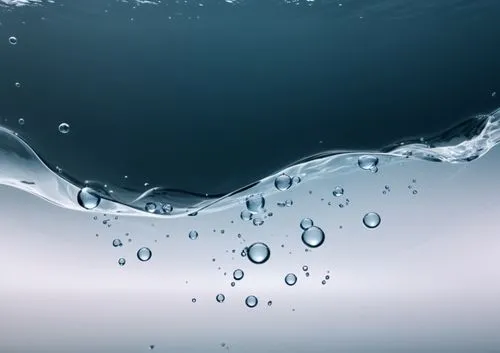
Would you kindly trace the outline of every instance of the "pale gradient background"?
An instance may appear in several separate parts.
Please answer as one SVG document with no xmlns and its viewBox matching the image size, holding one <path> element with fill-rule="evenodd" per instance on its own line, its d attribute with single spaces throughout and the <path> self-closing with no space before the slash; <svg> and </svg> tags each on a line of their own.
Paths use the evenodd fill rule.
<svg viewBox="0 0 500 353">
<path fill-rule="evenodd" d="M 500 253 L 498 183 L 500 150 L 496 149 L 480 160 L 462 166 L 423 162 L 399 163 L 389 166 L 381 165 L 377 174 L 360 170 L 351 175 L 332 175 L 321 181 L 308 182 L 307 177 L 295 188 L 267 199 L 268 210 L 275 213 L 262 226 L 256 227 L 239 219 L 240 207 L 222 213 L 183 219 L 112 218 L 110 228 L 102 224 L 103 216 L 93 221 L 93 213 L 69 211 L 57 208 L 27 194 L 8 188 L 1 188 L 0 209 L 2 216 L 0 232 L 0 352 L 17 353 L 147 352 L 150 344 L 156 345 L 154 352 L 223 352 L 223 341 L 231 352 L 462 352 L 467 353 L 500 352 Z M 327 233 L 324 246 L 306 253 L 300 238 L 299 221 L 307 215 Z M 265 241 L 272 249 L 271 259 L 264 265 L 254 265 L 238 255 L 242 248 L 254 241 Z M 343 185 L 351 204 L 343 208 L 328 206 L 333 186 Z M 382 224 L 376 229 L 368 230 L 360 223 L 364 213 L 374 210 L 382 216 Z M 134 253 L 142 246 L 149 246 L 154 253 L 148 263 L 139 262 Z M 246 277 L 232 288 L 230 275 L 235 268 L 243 268 Z M 259 297 L 259 305 L 252 310 L 244 306 L 244 298 L 250 293 Z M 287 272 L 295 272 L 299 278 L 295 287 L 287 287 L 282 279 Z M 295 200 L 291 208 L 278 208 L 275 203 L 288 198 Z M 200 235 L 196 241 L 188 240 L 187 232 L 195 228 Z M 115 236 L 123 240 L 123 248 L 113 248 L 111 243 Z M 223 305 L 215 302 L 215 295 L 220 292 L 227 296 Z M 418 194 L 414 196 L 408 188 L 414 177 Z M 324 286 L 320 283 L 328 269 L 332 278 Z M 127 263 L 122 269 L 116 264 L 120 256 L 126 257 Z M 311 276 L 306 278 L 300 267 L 309 265 Z M 391 187 L 390 193 L 382 195 L 385 184 Z M 130 232 L 131 244 L 126 241 L 125 232 Z"/>
</svg>

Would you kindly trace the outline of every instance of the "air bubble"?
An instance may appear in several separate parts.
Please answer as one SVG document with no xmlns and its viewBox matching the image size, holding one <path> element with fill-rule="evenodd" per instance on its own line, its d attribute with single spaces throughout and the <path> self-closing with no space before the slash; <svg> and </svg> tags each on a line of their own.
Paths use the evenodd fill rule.
<svg viewBox="0 0 500 353">
<path fill-rule="evenodd" d="M 19 82 L 15 82 L 15 86 L 16 88 L 20 88 L 21 87 L 21 83 Z"/>
<path fill-rule="evenodd" d="M 19 125 L 24 125 L 25 124 L 25 120 L 23 118 L 19 118 L 18 121 Z"/>
<path fill-rule="evenodd" d="M 291 273 L 290 273 L 285 276 L 285 283 L 290 286 L 293 286 L 297 282 L 297 278 L 295 274 Z"/>
<path fill-rule="evenodd" d="M 77 199 L 79 205 L 86 209 L 92 209 L 96 208 L 99 204 L 101 200 L 101 199 L 94 190 L 89 187 L 84 187 L 78 192 Z"/>
<path fill-rule="evenodd" d="M 65 134 L 69 133 L 70 129 L 70 127 L 68 123 L 61 123 L 58 127 L 59 132 L 63 134 Z"/>
<path fill-rule="evenodd" d="M 137 252 L 137 256 L 139 260 L 144 262 L 149 260 L 151 258 L 152 254 L 151 250 L 150 249 L 146 247 L 141 247 Z"/>
<path fill-rule="evenodd" d="M 266 262 L 270 257 L 270 250 L 266 244 L 260 242 L 252 244 L 247 250 L 248 256 L 248 257 L 250 261 L 256 264 L 262 264 Z"/>
<path fill-rule="evenodd" d="M 289 200 L 291 199 L 285 201 L 285 206 L 287 207 L 291 207 L 293 204 L 293 200 Z"/>
<path fill-rule="evenodd" d="M 338 197 L 343 195 L 344 193 L 344 189 L 340 186 L 336 186 L 333 191 L 333 193 L 332 191 L 333 196 Z"/>
<path fill-rule="evenodd" d="M 148 202 L 145 206 L 145 210 L 150 213 L 155 213 L 156 209 L 156 204 L 152 202 Z"/>
<path fill-rule="evenodd" d="M 309 218 L 304 218 L 300 223 L 300 227 L 304 230 L 306 230 L 314 225 L 313 222 L 313 220 Z"/>
<path fill-rule="evenodd" d="M 191 240 L 196 240 L 198 237 L 198 232 L 195 230 L 191 230 L 188 235 Z"/>
<path fill-rule="evenodd" d="M 248 210 L 243 210 L 242 212 L 241 210 L 240 218 L 244 221 L 248 221 L 252 219 L 252 213 Z"/>
<path fill-rule="evenodd" d="M 251 195 L 246 198 L 246 206 L 248 210 L 249 211 L 253 213 L 258 213 L 262 211 L 264 209 L 265 205 L 265 200 L 263 196 L 261 195 Z"/>
<path fill-rule="evenodd" d="M 120 239 L 114 239 L 112 243 L 113 246 L 115 247 L 119 247 L 123 245 Z"/>
<path fill-rule="evenodd" d="M 16 37 L 15 36 L 11 36 L 10 38 L 9 36 L 9 40 L 8 38 L 10 44 L 12 45 L 16 45 L 18 41 Z"/>
<path fill-rule="evenodd" d="M 284 173 L 275 178 L 275 183 L 274 183 L 276 188 L 281 191 L 284 191 L 290 188 L 292 184 L 292 180 L 291 177 Z"/>
<path fill-rule="evenodd" d="M 250 296 L 248 296 L 245 301 L 246 305 L 250 308 L 254 308 L 258 303 L 258 298 L 252 295 Z"/>
<path fill-rule="evenodd" d="M 126 260 L 123 258 L 119 258 L 118 263 L 120 266 L 124 266 L 126 264 Z"/>
<path fill-rule="evenodd" d="M 308 271 L 308 266 L 306 265 L 305 264 L 302 268 L 303 271 Z"/>
<path fill-rule="evenodd" d="M 170 204 L 164 204 L 162 207 L 162 211 L 167 214 L 171 214 L 173 210 L 173 206 Z"/>
<path fill-rule="evenodd" d="M 368 155 L 363 155 L 358 158 L 358 165 L 361 169 L 365 170 L 369 170 L 372 171 L 377 170 L 377 165 L 379 161 L 377 157 L 376 156 Z"/>
<path fill-rule="evenodd" d="M 381 220 L 380 216 L 377 213 L 373 212 L 368 212 L 363 218 L 363 224 L 368 228 L 375 228 L 380 224 Z"/>
<path fill-rule="evenodd" d="M 225 298 L 224 294 L 220 293 L 221 294 L 217 294 L 216 299 L 217 302 L 219 303 L 223 303 L 225 299 Z"/>
<path fill-rule="evenodd" d="M 256 226 L 261 226 L 264 222 L 264 220 L 262 218 L 258 217 L 253 219 L 253 224 Z"/>
<path fill-rule="evenodd" d="M 241 280 L 244 276 L 244 272 L 240 269 L 236 269 L 233 273 L 233 278 L 236 280 Z"/>
<path fill-rule="evenodd" d="M 298 176 L 294 176 L 292 179 L 292 183 L 295 185 L 300 183 L 301 182 L 301 178 Z"/>
<path fill-rule="evenodd" d="M 304 244 L 312 248 L 314 248 L 318 247 L 322 245 L 325 239 L 325 235 L 322 229 L 318 227 L 314 226 L 311 226 L 311 227 L 303 231 L 302 236 L 302 240 Z"/>
</svg>

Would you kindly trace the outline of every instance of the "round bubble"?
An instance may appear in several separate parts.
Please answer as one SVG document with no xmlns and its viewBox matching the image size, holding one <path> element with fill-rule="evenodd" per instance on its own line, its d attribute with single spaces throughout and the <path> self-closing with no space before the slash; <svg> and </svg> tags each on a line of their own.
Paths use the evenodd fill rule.
<svg viewBox="0 0 500 353">
<path fill-rule="evenodd" d="M 151 258 L 152 254 L 151 250 L 150 249 L 146 247 L 141 247 L 137 252 L 137 256 L 140 261 L 147 261 Z"/>
<path fill-rule="evenodd" d="M 340 186 L 336 186 L 333 191 L 334 192 L 332 192 L 335 197 L 338 197 L 343 195 L 344 193 L 344 189 Z"/>
<path fill-rule="evenodd" d="M 156 207 L 157 207 L 155 203 L 151 202 L 148 202 L 145 206 L 145 210 L 150 213 L 154 213 L 156 211 Z"/>
<path fill-rule="evenodd" d="M 264 224 L 264 220 L 262 218 L 258 217 L 257 217 L 253 219 L 253 224 L 256 226 L 262 226 L 260 225 Z"/>
<path fill-rule="evenodd" d="M 297 278 L 295 274 L 291 273 L 290 273 L 285 276 L 285 283 L 290 286 L 293 286 L 297 282 Z"/>
<path fill-rule="evenodd" d="M 11 36 L 10 38 L 9 36 L 9 43 L 12 45 L 16 45 L 18 41 L 16 37 L 15 36 Z"/>
<path fill-rule="evenodd" d="M 300 227 L 304 230 L 305 230 L 313 226 L 313 220 L 309 218 L 304 218 L 300 223 Z"/>
<path fill-rule="evenodd" d="M 89 187 L 84 187 L 78 192 L 77 196 L 77 200 L 80 206 L 86 209 L 92 209 L 96 208 L 99 204 L 101 200 L 101 199 L 94 190 Z"/>
<path fill-rule="evenodd" d="M 373 212 L 368 212 L 363 218 L 363 224 L 368 228 L 376 228 L 380 224 L 381 220 L 380 216 L 377 213 Z"/>
<path fill-rule="evenodd" d="M 20 88 L 21 87 L 21 83 L 19 82 L 15 82 L 15 86 L 16 88 Z"/>
<path fill-rule="evenodd" d="M 114 239 L 112 243 L 113 246 L 115 247 L 119 247 L 123 245 L 120 239 Z"/>
<path fill-rule="evenodd" d="M 379 161 L 377 157 L 376 156 L 368 155 L 363 155 L 358 158 L 358 165 L 361 169 L 366 170 L 373 170 L 376 168 Z"/>
<path fill-rule="evenodd" d="M 25 123 L 25 122 L 24 118 L 19 118 L 18 121 L 19 125 L 24 125 Z"/>
<path fill-rule="evenodd" d="M 251 220 L 253 215 L 252 214 L 249 210 L 242 210 L 240 214 L 240 218 L 244 221 L 249 221 Z"/>
<path fill-rule="evenodd" d="M 195 230 L 191 230 L 188 235 L 191 240 L 196 240 L 198 237 L 198 232 Z"/>
<path fill-rule="evenodd" d="M 284 173 L 275 178 L 275 183 L 274 183 L 276 188 L 281 191 L 284 191 L 290 188 L 292 184 L 292 178 L 286 174 L 285 175 Z"/>
<path fill-rule="evenodd" d="M 118 263 L 120 266 L 124 266 L 126 264 L 126 260 L 123 258 L 119 258 Z"/>
<path fill-rule="evenodd" d="M 322 229 L 316 226 L 311 226 L 311 227 L 303 231 L 302 235 L 302 239 L 303 243 L 309 247 L 314 248 L 318 247 L 322 245 L 325 239 L 325 235 Z"/>
<path fill-rule="evenodd" d="M 220 293 L 221 294 L 217 294 L 216 299 L 216 301 L 220 303 L 224 302 L 225 298 L 224 294 Z"/>
<path fill-rule="evenodd" d="M 254 308 L 258 303 L 258 298 L 252 295 L 250 296 L 248 296 L 245 301 L 246 305 L 250 308 Z"/>
<path fill-rule="evenodd" d="M 233 273 L 233 278 L 236 280 L 241 280 L 244 276 L 244 272 L 240 269 L 236 269 Z"/>
<path fill-rule="evenodd" d="M 59 132 L 63 134 L 65 134 L 69 133 L 70 129 L 70 127 L 68 123 L 61 123 L 58 128 Z"/>
<path fill-rule="evenodd" d="M 170 204 L 164 204 L 162 207 L 162 211 L 167 214 L 171 214 L 173 210 L 173 206 Z"/>
<path fill-rule="evenodd" d="M 251 195 L 246 198 L 246 206 L 249 212 L 256 213 L 262 212 L 265 206 L 265 200 L 263 196 L 261 195 Z"/>
<path fill-rule="evenodd" d="M 266 244 L 260 242 L 252 244 L 247 251 L 248 257 L 250 261 L 256 264 L 262 264 L 266 262 L 270 257 L 270 250 Z"/>
</svg>

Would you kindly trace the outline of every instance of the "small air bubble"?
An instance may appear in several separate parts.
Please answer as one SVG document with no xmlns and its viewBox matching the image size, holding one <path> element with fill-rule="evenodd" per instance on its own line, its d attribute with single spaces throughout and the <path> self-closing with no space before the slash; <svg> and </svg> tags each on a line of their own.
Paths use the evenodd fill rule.
<svg viewBox="0 0 500 353">
<path fill-rule="evenodd" d="M 123 245 L 120 239 L 114 239 L 112 243 L 113 246 L 115 247 L 119 247 Z"/>
<path fill-rule="evenodd" d="M 263 196 L 261 195 L 251 195 L 246 198 L 246 206 L 249 212 L 256 213 L 262 212 L 265 206 L 265 200 Z"/>
<path fill-rule="evenodd" d="M 137 252 L 137 256 L 139 260 L 144 262 L 149 260 L 151 258 L 152 254 L 151 250 L 150 249 L 146 247 L 141 247 Z"/>
<path fill-rule="evenodd" d="M 302 240 L 304 244 L 312 248 L 314 248 L 318 247 L 322 245 L 325 239 L 325 235 L 322 229 L 316 226 L 312 226 L 302 232 Z"/>
<path fill-rule="evenodd" d="M 262 218 L 258 217 L 253 219 L 253 224 L 256 226 L 261 226 L 264 222 L 264 220 Z"/>
<path fill-rule="evenodd" d="M 236 269 L 233 273 L 233 278 L 236 280 L 241 280 L 244 276 L 244 272 L 240 269 Z"/>
<path fill-rule="evenodd" d="M 162 211 L 167 214 L 171 214 L 173 210 L 173 206 L 170 204 L 164 204 L 162 207 Z"/>
<path fill-rule="evenodd" d="M 126 260 L 123 258 L 119 258 L 118 263 L 120 266 L 124 266 L 126 264 Z"/>
<path fill-rule="evenodd" d="M 292 184 L 292 179 L 288 175 L 283 173 L 277 177 L 276 176 L 275 183 L 274 183 L 276 188 L 281 191 L 284 191 L 290 188 Z"/>
<path fill-rule="evenodd" d="M 156 209 L 156 204 L 152 202 L 148 202 L 145 206 L 145 210 L 150 213 L 155 213 Z"/>
<path fill-rule="evenodd" d="M 306 265 L 305 264 L 302 268 L 303 271 L 308 271 L 308 266 Z"/>
<path fill-rule="evenodd" d="M 188 235 L 188 237 L 192 240 L 196 240 L 198 237 L 198 232 L 195 230 L 191 230 Z"/>
<path fill-rule="evenodd" d="M 332 191 L 333 196 L 338 197 L 343 195 L 344 193 L 344 189 L 340 186 L 336 186 L 333 191 L 333 193 Z"/>
<path fill-rule="evenodd" d="M 100 198 L 94 190 L 88 187 L 84 187 L 78 192 L 77 196 L 77 200 L 80 206 L 88 210 L 96 208 L 99 204 L 101 200 Z"/>
<path fill-rule="evenodd" d="M 10 38 L 9 36 L 9 40 L 8 38 L 10 44 L 12 45 L 16 45 L 18 41 L 18 40 L 15 36 L 11 36 Z"/>
<path fill-rule="evenodd" d="M 23 118 L 19 118 L 18 120 L 18 124 L 20 125 L 24 125 L 25 124 L 25 120 Z"/>
<path fill-rule="evenodd" d="M 19 82 L 15 82 L 15 86 L 16 88 L 20 88 L 21 87 L 21 83 Z"/>
<path fill-rule="evenodd" d="M 285 283 L 290 286 L 293 286 L 297 282 L 297 278 L 295 274 L 291 273 L 290 273 L 285 276 Z"/>
<path fill-rule="evenodd" d="M 248 253 L 248 257 L 251 262 L 257 264 L 262 264 L 266 262 L 270 257 L 270 250 L 266 244 L 258 242 L 253 244 L 249 247 L 247 251 Z"/>
<path fill-rule="evenodd" d="M 373 212 L 368 212 L 363 218 L 363 224 L 368 228 L 375 228 L 380 224 L 381 220 L 380 216 L 377 213 Z"/>
<path fill-rule="evenodd" d="M 373 170 L 377 165 L 379 161 L 377 157 L 376 156 L 368 155 L 363 155 L 358 158 L 358 165 L 361 169 L 365 170 L 369 170 L 373 171 Z"/>
<path fill-rule="evenodd" d="M 306 230 L 314 225 L 313 222 L 313 220 L 309 218 L 304 218 L 300 223 L 300 227 L 304 230 Z"/>
<path fill-rule="evenodd" d="M 250 296 L 248 296 L 245 301 L 246 305 L 250 308 L 254 308 L 258 303 L 258 298 L 252 295 Z"/>
<path fill-rule="evenodd" d="M 217 294 L 216 299 L 217 302 L 219 303 L 223 303 L 225 299 L 225 298 L 224 294 L 220 293 L 221 294 Z"/>
<path fill-rule="evenodd" d="M 67 123 L 61 123 L 58 127 L 59 132 L 63 134 L 66 134 L 70 132 L 70 125 Z"/>
</svg>

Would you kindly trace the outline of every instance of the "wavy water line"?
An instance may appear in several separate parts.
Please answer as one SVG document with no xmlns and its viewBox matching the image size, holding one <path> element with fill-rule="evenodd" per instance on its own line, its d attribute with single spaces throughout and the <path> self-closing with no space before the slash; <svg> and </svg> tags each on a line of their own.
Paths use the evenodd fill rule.
<svg viewBox="0 0 500 353">
<path fill-rule="evenodd" d="M 378 162 L 377 168 L 405 159 L 413 159 L 433 162 L 456 163 L 465 163 L 480 158 L 500 142 L 500 108 L 492 113 L 473 117 L 429 139 L 412 140 L 391 145 L 377 151 L 328 151 L 305 158 L 267 177 L 227 194 L 213 195 L 205 195 L 179 190 L 154 187 L 144 192 L 117 186 L 106 185 L 96 181 L 81 182 L 73 178 L 48 162 L 44 162 L 30 146 L 12 130 L 0 126 L 0 185 L 10 186 L 35 195 L 57 206 L 73 210 L 155 217 L 179 217 L 196 215 L 200 212 L 216 212 L 240 204 L 244 204 L 249 195 L 263 195 L 267 196 L 284 191 L 277 188 L 275 184 L 276 178 L 289 176 L 295 180 L 309 181 L 331 177 L 332 174 L 351 173 L 359 170 L 358 160 L 361 155 L 370 155 L 376 157 Z M 88 192 L 88 196 L 98 200 L 96 207 L 88 211 L 79 201 L 79 194 L 83 187 Z M 293 182 L 284 189 L 293 188 Z"/>
</svg>

